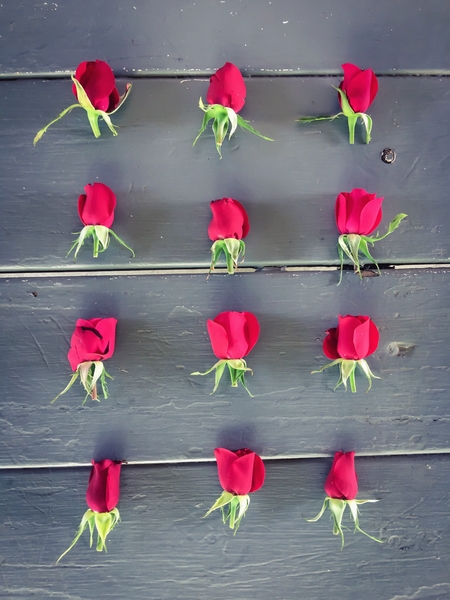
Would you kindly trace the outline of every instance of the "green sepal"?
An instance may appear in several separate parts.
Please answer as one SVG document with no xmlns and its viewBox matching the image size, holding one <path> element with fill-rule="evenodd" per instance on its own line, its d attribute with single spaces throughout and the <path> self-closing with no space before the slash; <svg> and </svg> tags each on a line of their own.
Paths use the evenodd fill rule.
<svg viewBox="0 0 450 600">
<path fill-rule="evenodd" d="M 243 129 L 245 129 L 266 140 L 273 141 L 271 138 L 264 136 L 252 127 L 249 122 L 243 119 L 232 109 L 219 104 L 205 105 L 200 97 L 199 102 L 199 107 L 204 113 L 203 121 L 199 132 L 193 143 L 194 146 L 203 132 L 205 131 L 210 121 L 213 120 L 212 127 L 215 139 L 216 149 L 221 159 L 222 157 L 221 150 L 222 144 L 229 130 L 229 140 L 239 125 Z M 231 128 L 228 127 L 231 123 Z"/>
<path fill-rule="evenodd" d="M 274 141 L 273 139 L 263 135 L 252 127 L 249 122 L 250 121 L 245 120 L 239 115 L 237 115 L 237 122 L 240 127 L 250 132 L 267 141 Z"/>
<path fill-rule="evenodd" d="M 349 258 L 354 266 L 354 271 L 362 279 L 361 270 L 362 265 L 359 258 L 359 253 L 363 254 L 366 258 L 376 266 L 379 274 L 381 274 L 378 264 L 370 253 L 368 244 L 373 244 L 385 238 L 398 228 L 402 220 L 408 216 L 406 213 L 400 213 L 389 223 L 387 231 L 384 235 L 374 237 L 365 235 L 353 234 L 343 234 L 338 237 L 338 253 L 340 260 L 340 277 L 338 285 L 341 283 L 342 279 L 343 264 L 344 254 Z"/>
<path fill-rule="evenodd" d="M 98 534 L 96 547 L 97 551 L 107 551 L 106 544 L 106 537 L 114 528 L 116 524 L 120 521 L 120 515 L 118 509 L 114 508 L 112 511 L 104 513 L 97 513 L 89 509 L 84 514 L 76 535 L 73 541 L 67 550 L 57 559 L 56 564 L 72 549 L 79 539 L 86 528 L 89 527 L 90 533 L 90 547 L 92 547 L 94 530 L 96 529 Z"/>
<path fill-rule="evenodd" d="M 84 227 L 82 231 L 78 234 L 78 238 L 73 243 L 69 251 L 66 256 L 66 259 L 75 248 L 74 259 L 75 262 L 79 251 L 87 238 L 92 237 L 93 239 L 93 257 L 97 259 L 99 252 L 103 252 L 108 248 L 110 241 L 110 234 L 122 245 L 131 252 L 133 258 L 135 257 L 135 253 L 113 230 L 101 225 L 89 225 Z"/>
<path fill-rule="evenodd" d="M 101 133 L 98 122 L 99 117 L 103 118 L 114 136 L 118 135 L 116 128 L 111 122 L 110 115 L 113 114 L 120 108 L 127 98 L 133 85 L 129 82 L 126 86 L 125 93 L 120 97 L 118 106 L 114 110 L 109 113 L 94 108 L 85 91 L 79 81 L 75 77 L 73 72 L 70 77 L 76 88 L 78 103 L 74 104 L 70 106 L 60 113 L 60 115 L 37 133 L 33 141 L 34 147 L 50 126 L 77 107 L 83 108 L 86 112 L 94 135 L 97 138 L 101 136 Z"/>
<path fill-rule="evenodd" d="M 333 526 L 333 535 L 341 535 L 341 551 L 344 546 L 344 536 L 343 529 L 347 528 L 342 525 L 343 516 L 347 505 L 349 506 L 352 518 L 354 522 L 354 534 L 357 530 L 378 543 L 384 543 L 383 541 L 368 534 L 361 529 L 359 525 L 358 510 L 358 505 L 370 502 L 376 502 L 379 500 L 349 500 L 332 498 L 328 496 L 326 496 L 320 512 L 315 518 L 307 519 L 307 522 L 317 522 L 323 515 L 327 507 L 328 506 L 332 514 Z"/>
<path fill-rule="evenodd" d="M 37 142 L 41 139 L 46 132 L 48 128 L 59 120 L 67 114 L 71 112 L 74 108 L 78 107 L 83 108 L 80 103 L 76 103 L 76 104 L 71 105 L 61 112 L 58 116 L 58 117 L 53 120 L 40 130 L 38 132 L 35 137 L 33 141 L 33 145 L 36 146 Z"/>
<path fill-rule="evenodd" d="M 385 238 L 398 228 L 402 220 L 408 216 L 408 215 L 404 213 L 400 213 L 395 216 L 393 220 L 389 223 L 387 231 L 384 235 L 375 237 L 363 236 L 363 237 L 367 242 L 374 243 L 384 239 Z"/>
<path fill-rule="evenodd" d="M 210 273 L 214 269 L 221 254 L 224 253 L 226 261 L 228 274 L 233 274 L 238 267 L 238 265 L 244 261 L 245 253 L 245 241 L 233 238 L 225 238 L 227 239 L 216 240 L 211 247 L 211 258 Z"/>
<path fill-rule="evenodd" d="M 240 382 L 246 390 L 249 395 L 253 397 L 246 385 L 245 378 L 245 372 L 254 372 L 247 365 L 245 359 L 221 359 L 205 372 L 195 372 L 191 373 L 191 376 L 205 376 L 215 370 L 215 385 L 210 395 L 214 394 L 218 388 L 218 387 L 226 366 L 228 367 L 230 373 L 231 383 L 232 387 L 238 387 L 238 383 Z"/>
<path fill-rule="evenodd" d="M 356 377 L 355 379 L 356 366 L 360 367 L 368 380 L 369 386 L 366 392 L 370 390 L 372 386 L 372 378 L 380 379 L 380 377 L 374 375 L 365 359 L 355 360 L 348 360 L 340 358 L 325 365 L 319 369 L 311 372 L 311 374 L 319 373 L 328 368 L 338 365 L 340 366 L 340 377 L 334 389 L 336 390 L 342 383 L 347 391 L 347 382 L 350 382 L 350 388 L 353 393 L 357 391 L 356 386 Z"/>
<path fill-rule="evenodd" d="M 222 494 L 204 516 L 205 519 L 212 511 L 220 508 L 222 513 L 222 518 L 224 525 L 229 520 L 229 527 L 233 530 L 235 535 L 244 516 L 250 504 L 250 499 L 249 495 L 235 495 L 225 491 Z"/>
<path fill-rule="evenodd" d="M 109 396 L 106 378 L 113 379 L 107 372 L 102 361 L 87 361 L 79 364 L 76 372 L 72 375 L 71 379 L 65 389 L 56 396 L 50 403 L 54 403 L 59 397 L 67 392 L 72 386 L 78 377 L 80 377 L 80 382 L 83 386 L 86 392 L 86 395 L 82 404 L 83 406 L 89 396 L 94 400 L 99 401 L 98 395 L 97 384 L 99 381 L 101 386 L 103 395 L 105 399 Z"/>
<path fill-rule="evenodd" d="M 312 117 L 314 116 L 303 117 L 296 120 L 297 122 L 306 123 L 310 123 L 316 121 L 321 121 L 325 120 L 332 121 L 339 117 L 344 115 L 343 111 L 338 113 L 337 114 L 330 116 L 324 116 Z"/>
</svg>

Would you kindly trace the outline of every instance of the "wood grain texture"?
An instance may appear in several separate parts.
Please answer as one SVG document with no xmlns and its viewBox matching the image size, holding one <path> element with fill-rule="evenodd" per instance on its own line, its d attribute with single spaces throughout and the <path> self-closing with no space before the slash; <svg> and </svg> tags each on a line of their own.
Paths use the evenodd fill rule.
<svg viewBox="0 0 450 600">
<path fill-rule="evenodd" d="M 157 461 L 208 458 L 216 445 L 256 446 L 255 450 L 267 456 L 306 456 L 330 452 L 343 439 L 360 450 L 374 455 L 450 449 L 448 387 L 449 355 L 445 324 L 449 307 L 447 270 L 405 270 L 361 281 L 349 271 L 337 288 L 337 273 L 262 273 L 228 276 L 151 276 L 1 280 L 1 321 L 0 412 L 2 435 L 0 439 L 0 463 L 4 465 L 87 463 L 95 447 L 104 449 L 119 443 L 129 460 Z M 84 394 L 78 383 L 52 406 L 49 401 L 67 385 L 71 372 L 66 356 L 76 319 L 109 316 L 119 319 L 115 354 L 106 367 L 115 380 L 110 385 L 110 399 L 81 406 Z M 322 353 L 322 340 L 327 329 L 337 324 L 337 314 L 369 314 L 381 331 L 379 350 L 367 359 L 374 373 L 380 377 L 366 395 L 366 379 L 358 375 L 358 393 L 333 391 L 339 375 L 335 368 L 314 376 L 309 373 L 327 362 Z M 232 389 L 226 374 L 216 395 L 210 396 L 214 376 L 192 377 L 190 372 L 206 370 L 216 362 L 206 332 L 206 320 L 225 310 L 244 310 L 256 313 L 261 325 L 261 338 L 247 360 L 255 375 L 247 380 L 254 399 L 242 389 Z M 410 346 L 404 357 L 396 351 L 398 343 Z"/>
<path fill-rule="evenodd" d="M 447 71 L 450 54 L 450 45 L 447 26 L 450 15 L 450 8 L 447 0 L 431 0 L 425 4 L 419 0 L 397 0 L 394 5 L 390 0 L 351 0 L 339 6 L 332 0 L 278 0 L 259 2 L 248 0 L 198 0 L 194 2 L 186 0 L 98 0 L 94 3 L 88 0 L 45 2 L 4 0 L 1 6 L 2 28 L 2 49 L 1 72 L 6 74 L 54 72 L 72 70 L 82 61 L 97 58 L 108 61 L 116 72 L 181 74 L 217 69 L 227 60 L 237 64 L 247 73 L 276 72 L 334 72 L 342 62 L 353 62 L 385 72 L 416 70 L 432 70 Z"/>
<path fill-rule="evenodd" d="M 307 523 L 305 519 L 317 515 L 324 497 L 323 484 L 332 459 L 276 461 L 267 463 L 265 486 L 252 496 L 250 508 L 236 536 L 222 524 L 219 514 L 201 518 L 221 492 L 214 464 L 164 467 L 123 467 L 120 509 L 122 521 L 108 537 L 108 555 L 88 548 L 88 532 L 58 566 L 54 564 L 60 553 L 69 546 L 86 506 L 84 496 L 89 470 L 85 469 L 29 470 L 0 473 L 2 508 L 0 520 L 2 576 L 0 598 L 19 600 L 56 597 L 71 600 L 108 597 L 113 600 L 164 599 L 209 600 L 262 598 L 323 600 L 331 595 L 342 600 L 357 600 L 374 597 L 378 600 L 447 600 L 450 594 L 448 538 L 450 534 L 448 504 L 450 457 L 357 458 L 360 498 L 378 498 L 381 502 L 361 506 L 360 522 L 364 530 L 386 541 L 380 545 L 359 534 L 346 533 L 346 545 L 341 553 L 339 540 L 333 536 L 329 519 L 325 516 L 317 523 Z"/>
<path fill-rule="evenodd" d="M 276 139 L 270 143 L 241 130 L 224 145 L 224 159 L 219 161 L 211 134 L 204 135 L 193 149 L 191 144 L 200 126 L 202 116 L 197 99 L 207 91 L 207 81 L 137 80 L 127 103 L 114 118 L 121 131 L 116 139 L 106 130 L 98 141 L 91 133 L 84 111 L 75 112 L 50 129 L 35 149 L 31 144 L 35 132 L 72 101 L 69 81 L 25 81 L 1 83 L 0 118 L 0 143 L 4 149 L 0 171 L 3 234 L 0 240 L 0 267 L 3 271 L 177 267 L 208 266 L 210 242 L 207 236 L 210 200 L 232 196 L 243 202 L 249 213 L 252 229 L 247 239 L 246 265 L 259 267 L 277 265 L 337 265 L 337 232 L 334 220 L 334 201 L 339 192 L 361 187 L 385 197 L 382 231 L 399 211 L 409 215 L 396 232 L 375 246 L 374 257 L 383 264 L 450 262 L 450 224 L 447 193 L 450 183 L 448 140 L 450 84 L 449 78 L 381 78 L 379 94 L 371 110 L 374 121 L 373 143 L 364 145 L 358 128 L 358 144 L 349 146 L 346 119 L 330 123 L 298 125 L 294 119 L 307 114 L 334 114 L 339 108 L 331 84 L 337 84 L 338 78 L 248 79 L 248 101 L 243 113 L 258 130 Z M 94 261 L 89 243 L 81 250 L 77 263 L 65 257 L 73 239 L 72 233 L 82 229 L 75 204 L 86 183 L 102 180 L 116 192 L 118 200 L 114 230 L 136 251 L 136 259 L 130 260 L 130 253 L 113 241 L 108 251 Z M 380 161 L 380 152 L 387 147 L 395 149 L 398 158 L 391 166 Z"/>
</svg>

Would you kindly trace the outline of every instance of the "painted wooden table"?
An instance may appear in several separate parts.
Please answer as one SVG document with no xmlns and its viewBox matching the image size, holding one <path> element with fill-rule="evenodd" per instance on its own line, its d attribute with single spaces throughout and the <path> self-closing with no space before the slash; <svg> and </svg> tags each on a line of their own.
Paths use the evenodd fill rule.
<svg viewBox="0 0 450 600">
<path fill-rule="evenodd" d="M 449 176 L 450 7 L 445 0 L 348 1 L 342 6 L 328 0 L 217 1 L 95 0 L 40 2 L 5 0 L 0 7 L 0 143 L 1 147 L 0 336 L 0 599 L 236 599 L 448 600 L 450 596 L 450 439 L 448 319 L 450 270 Z M 339 192 L 361 186 L 384 197 L 384 224 L 403 211 L 409 217 L 373 250 L 383 275 L 358 278 L 348 269 L 340 287 L 333 204 Z M 253 398 L 223 382 L 212 397 L 213 380 L 189 375 L 214 364 L 205 321 L 225 309 L 254 311 L 261 323 L 261 339 L 247 360 L 255 375 L 247 380 Z M 52 127 L 34 148 L 33 135 L 73 100 L 69 75 L 82 60 L 106 59 L 116 74 L 120 91 L 132 80 L 131 96 L 114 118 L 120 133 L 115 139 L 103 125 L 101 138 L 94 140 L 84 113 L 75 111 Z M 334 389 L 337 372 L 309 373 L 326 362 L 321 350 L 325 331 L 336 324 L 337 314 L 369 314 L 380 328 L 380 346 L 368 362 L 378 379 L 368 395 L 362 376 L 355 394 Z M 71 377 L 66 351 L 77 318 L 117 317 L 117 350 L 108 363 L 111 398 L 82 406 L 83 392 L 77 384 L 54 404 L 49 403 Z M 220 493 L 212 449 L 250 447 L 265 458 L 267 476 L 235 538 L 217 515 L 201 518 Z M 236 63 L 246 77 L 247 103 L 241 114 L 274 143 L 240 131 L 224 144 L 220 161 L 209 132 L 192 148 L 202 117 L 197 98 L 205 97 L 209 76 L 226 61 Z M 90 459 L 122 459 L 121 522 L 108 538 L 108 555 L 90 551 L 87 533 L 57 566 L 54 562 L 71 541 L 84 511 Z M 326 517 L 314 525 L 305 521 L 319 512 L 324 497 L 323 486 L 335 450 L 356 450 L 360 497 L 381 500 L 361 507 L 362 528 L 385 541 L 382 545 L 348 531 L 343 552 Z M 331 86 L 340 82 L 343 62 L 354 62 L 379 74 L 380 91 L 370 111 L 374 121 L 373 141 L 365 146 L 358 128 L 356 144 L 349 147 L 345 121 L 300 125 L 294 121 L 302 115 L 336 113 L 337 101 Z M 85 184 L 101 180 L 117 193 L 115 231 L 135 249 L 136 259 L 115 243 L 95 260 L 86 244 L 75 262 L 65 256 L 80 225 L 75 204 Z M 248 208 L 251 224 L 244 269 L 232 277 L 219 270 L 208 279 L 210 200 L 234 196 Z M 398 158 L 390 165 L 379 160 L 384 148 L 393 148 Z"/>
</svg>

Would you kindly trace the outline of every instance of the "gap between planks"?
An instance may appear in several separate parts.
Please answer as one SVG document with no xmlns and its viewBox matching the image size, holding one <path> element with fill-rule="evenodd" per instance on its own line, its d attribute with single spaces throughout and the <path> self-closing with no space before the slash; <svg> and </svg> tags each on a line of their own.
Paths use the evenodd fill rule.
<svg viewBox="0 0 450 600">
<path fill-rule="evenodd" d="M 208 275 L 210 272 L 208 268 L 174 268 L 172 269 L 148 269 L 98 270 L 88 271 L 84 270 L 78 271 L 46 271 L 42 272 L 28 271 L 0 272 L 0 279 L 21 279 L 40 278 L 105 277 L 132 276 L 173 275 L 191 275 L 204 274 Z M 271 266 L 260 268 L 240 268 L 237 274 L 264 272 L 268 273 L 272 272 L 328 272 L 339 271 L 339 267 L 335 266 L 292 266 L 280 267 Z M 440 263 L 438 264 L 405 264 L 392 266 L 385 270 L 419 270 L 450 269 L 450 263 Z M 226 269 L 218 268 L 214 270 L 214 275 L 227 275 Z"/>
<path fill-rule="evenodd" d="M 158 79 L 173 79 L 190 80 L 199 78 L 207 80 L 217 70 L 212 68 L 207 70 L 191 69 L 186 71 L 172 70 L 160 70 L 156 71 L 142 70 L 138 73 L 132 70 L 123 69 L 114 73 L 116 78 L 141 79 L 145 78 Z M 257 72 L 247 72 L 244 68 L 242 71 L 245 78 L 292 77 L 342 77 L 342 69 L 328 70 L 319 70 L 313 71 L 309 70 L 287 69 L 261 69 Z M 386 71 L 377 71 L 376 76 L 381 77 L 393 77 L 397 76 L 408 77 L 450 77 L 450 69 L 394 69 Z M 0 80 L 37 79 L 68 79 L 74 70 L 68 70 L 33 72 L 14 72 L 0 73 Z"/>
<path fill-rule="evenodd" d="M 407 452 L 403 451 L 392 451 L 381 454 L 373 454 L 365 452 L 358 453 L 358 458 L 380 458 L 397 457 L 450 455 L 450 448 L 434 449 L 411 451 Z M 5 471 L 29 469 L 43 469 L 78 468 L 91 467 L 91 463 L 83 462 L 78 463 L 74 462 L 69 462 L 65 463 L 57 463 L 35 464 L 31 463 L 8 465 L 0 465 L 0 471 Z M 182 465 L 192 465 L 202 463 L 215 464 L 215 458 L 184 459 L 151 460 L 139 461 L 124 461 L 129 465 L 147 466 Z M 308 454 L 268 456 L 261 455 L 261 458 L 266 462 L 293 460 L 303 460 L 329 458 L 333 458 L 333 454 L 325 453 Z"/>
</svg>

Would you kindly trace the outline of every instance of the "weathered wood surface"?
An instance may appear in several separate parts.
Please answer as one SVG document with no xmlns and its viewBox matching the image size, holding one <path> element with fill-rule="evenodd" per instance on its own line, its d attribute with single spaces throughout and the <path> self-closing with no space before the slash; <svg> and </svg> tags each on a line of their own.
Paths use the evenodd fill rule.
<svg viewBox="0 0 450 600">
<path fill-rule="evenodd" d="M 1 325 L 0 352 L 4 358 L 0 367 L 1 420 L 0 461 L 2 465 L 84 463 L 90 460 L 94 444 L 120 444 L 129 459 L 148 461 L 171 461 L 209 457 L 214 446 L 244 445 L 270 456 L 307 456 L 330 453 L 343 438 L 358 451 L 376 455 L 450 449 L 448 385 L 449 359 L 446 318 L 450 303 L 448 270 L 386 271 L 382 277 L 360 280 L 350 272 L 345 272 L 343 283 L 337 288 L 338 272 L 262 273 L 228 276 L 159 276 L 46 278 L 1 280 Z M 85 394 L 78 383 L 52 406 L 49 401 L 67 385 L 71 372 L 66 356 L 71 335 L 77 318 L 89 318 L 113 316 L 119 320 L 115 355 L 108 362 L 108 371 L 113 377 L 109 399 L 80 406 Z M 225 310 L 248 310 L 257 315 L 261 325 L 261 338 L 247 360 L 255 375 L 247 380 L 254 399 L 242 389 L 231 389 L 226 373 L 217 393 L 210 397 L 214 376 L 192 377 L 190 372 L 206 370 L 216 362 L 206 332 L 206 320 Z M 379 350 L 367 359 L 374 373 L 380 377 L 366 395 L 366 379 L 358 375 L 358 392 L 332 391 L 338 379 L 337 367 L 313 376 L 309 373 L 329 361 L 323 356 L 321 342 L 327 329 L 337 324 L 337 314 L 369 314 L 381 331 Z M 398 354 L 398 343 L 410 346 L 406 355 Z"/>
<path fill-rule="evenodd" d="M 450 474 L 450 457 L 421 457 L 357 458 L 360 498 L 379 498 L 380 502 L 361 506 L 361 525 L 364 530 L 385 540 L 384 545 L 346 531 L 346 544 L 342 552 L 327 515 L 317 523 L 307 523 L 305 519 L 317 515 L 324 497 L 323 484 L 332 459 L 266 462 L 266 482 L 263 488 L 252 496 L 250 508 L 236 536 L 222 524 L 219 513 L 201 519 L 221 492 L 214 464 L 147 467 L 124 466 L 122 470 L 122 492 L 119 506 L 122 521 L 108 537 L 108 555 L 88 548 L 88 532 L 84 534 L 72 551 L 56 566 L 56 558 L 70 544 L 86 507 L 84 497 L 89 469 L 21 470 L 0 473 L 0 486 L 3 509 L 0 516 L 2 580 L 0 599 L 59 598 L 78 600 L 96 597 L 115 599 L 166 599 L 209 600 L 262 598 L 323 600 L 331 595 L 342 600 L 358 600 L 375 597 L 379 600 L 447 600 L 450 595 L 448 498 Z"/>
<path fill-rule="evenodd" d="M 391 0 L 352 0 L 341 6 L 330 0 L 277 0 L 261 2 L 250 0 L 182 0 L 163 2 L 159 0 L 62 0 L 37 3 L 33 0 L 4 0 L 0 8 L 2 57 L 0 65 L 1 72 L 6 74 L 39 73 L 53 73 L 73 69 L 83 60 L 96 58 L 108 60 L 116 72 L 176 74 L 216 69 L 227 60 L 238 63 L 247 73 L 276 72 L 328 72 L 337 70 L 341 62 L 358 62 L 384 72 L 424 70 L 446 72 L 448 68 L 450 53 L 448 30 L 450 8 L 447 0 L 434 0 L 424 3 L 419 0 L 398 0 L 393 4 Z"/>
<path fill-rule="evenodd" d="M 129 101 L 113 119 L 120 127 L 120 135 L 114 139 L 106 128 L 98 141 L 93 137 L 84 111 L 74 112 L 51 128 L 35 148 L 31 145 L 35 132 L 72 101 L 69 80 L 3 82 L 0 104 L 0 144 L 9 151 L 3 153 L 0 180 L 2 188 L 2 235 L 0 241 L 0 267 L 3 271 L 113 268 L 204 267 L 208 264 L 210 243 L 206 232 L 210 218 L 209 201 L 223 196 L 239 198 L 249 211 L 252 229 L 247 239 L 247 266 L 337 264 L 337 232 L 334 220 L 334 203 L 338 192 L 362 186 L 385 197 L 382 231 L 399 211 L 410 215 L 397 231 L 374 247 L 374 257 L 383 264 L 450 262 L 450 221 L 448 217 L 448 194 L 450 179 L 448 142 L 450 79 L 393 77 L 380 80 L 380 91 L 371 111 L 374 121 L 373 142 L 363 145 L 359 128 L 355 147 L 349 147 L 346 120 L 299 125 L 294 119 L 305 114 L 332 114 L 338 110 L 337 98 L 331 87 L 339 78 L 285 78 L 248 80 L 248 101 L 242 116 L 252 119 L 255 127 L 276 140 L 269 143 L 241 130 L 223 146 L 224 160 L 219 160 L 211 134 L 205 135 L 191 148 L 203 116 L 198 107 L 198 96 L 205 95 L 208 81 L 136 80 Z M 85 184 L 99 180 L 107 184 L 117 193 L 118 205 L 114 230 L 135 249 L 136 258 L 113 241 L 108 251 L 94 261 L 89 243 L 81 250 L 77 263 L 65 257 L 73 239 L 72 233 L 81 229 L 75 203 Z M 397 151 L 397 160 L 388 166 L 380 160 L 380 152 L 387 146 Z"/>
</svg>

